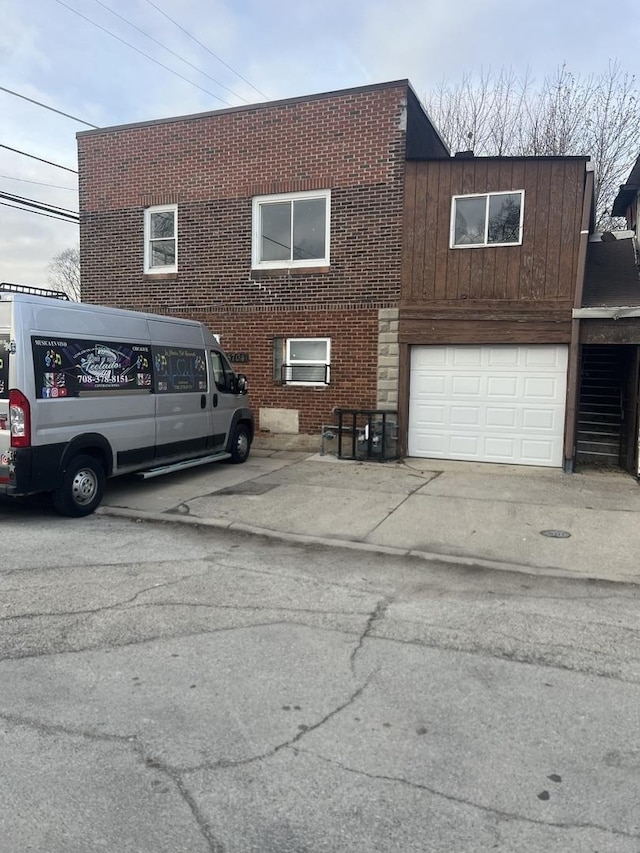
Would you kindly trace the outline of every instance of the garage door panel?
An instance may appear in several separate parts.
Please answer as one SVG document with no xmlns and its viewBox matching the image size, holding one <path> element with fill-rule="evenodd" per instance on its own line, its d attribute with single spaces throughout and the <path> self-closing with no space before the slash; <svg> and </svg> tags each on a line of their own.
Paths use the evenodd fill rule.
<svg viewBox="0 0 640 853">
<path fill-rule="evenodd" d="M 414 349 L 412 366 L 417 368 L 424 367 L 434 368 L 447 365 L 447 359 L 450 357 L 446 347 L 421 347 Z"/>
<path fill-rule="evenodd" d="M 549 467 L 554 466 L 555 452 L 554 442 L 550 441 L 537 441 L 523 440 L 521 446 L 521 455 L 523 459 L 528 460 L 522 464 L 538 465 Z"/>
<path fill-rule="evenodd" d="M 551 432 L 557 432 L 559 428 L 562 428 L 564 419 L 564 410 L 534 409 L 526 408 L 522 410 L 522 431 L 529 430 Z"/>
<path fill-rule="evenodd" d="M 554 401 L 558 400 L 560 384 L 556 377 L 551 376 L 547 377 L 541 376 L 531 376 L 524 379 L 524 392 L 523 396 L 528 400 L 538 399 L 548 401 Z"/>
<path fill-rule="evenodd" d="M 448 420 L 447 411 L 444 406 L 435 406 L 421 405 L 417 413 L 417 423 L 420 425 L 430 425 L 443 427 L 447 425 Z"/>
<path fill-rule="evenodd" d="M 488 429 L 516 429 L 518 424 L 518 414 L 513 407 L 503 407 L 487 406 L 485 410 L 485 424 Z"/>
<path fill-rule="evenodd" d="M 467 347 L 450 347 L 445 363 L 458 367 L 470 368 L 474 367 L 480 367 L 483 362 L 483 347 L 465 346 Z"/>
<path fill-rule="evenodd" d="M 517 399 L 522 395 L 519 391 L 519 385 L 518 378 L 513 376 L 487 376 L 485 384 L 485 394 L 487 398 L 504 397 L 506 398 Z"/>
<path fill-rule="evenodd" d="M 470 460 L 559 467 L 562 463 L 568 347 L 553 345 L 517 346 L 496 345 L 492 346 L 449 346 L 417 347 L 412 350 L 410 399 L 409 454 L 434 458 Z"/>
<path fill-rule="evenodd" d="M 511 369 L 517 367 L 521 359 L 521 354 L 518 348 L 509 346 L 505 347 L 486 347 L 484 362 L 486 366 L 500 370 L 503 369 Z"/>
<path fill-rule="evenodd" d="M 486 436 L 484 443 L 484 456 L 491 461 L 495 461 L 510 462 L 516 454 L 516 443 L 515 438 L 491 436 Z"/>
<path fill-rule="evenodd" d="M 553 371 L 566 369 L 568 361 L 568 351 L 566 347 L 562 347 L 542 346 L 538 347 L 533 346 L 531 347 L 522 348 L 522 360 L 523 366 L 527 369 L 547 369 Z"/>
<path fill-rule="evenodd" d="M 431 458 L 449 458 L 445 455 L 448 451 L 448 438 L 445 440 L 445 433 L 421 433 L 416 438 L 415 456 Z"/>
<path fill-rule="evenodd" d="M 449 448 L 450 452 L 457 454 L 460 458 L 476 459 L 480 449 L 480 440 L 476 433 L 467 435 L 454 433 L 450 437 Z"/>
<path fill-rule="evenodd" d="M 459 397 L 479 397 L 482 393 L 482 376 L 453 376 L 449 384 L 450 391 L 451 395 Z"/>
<path fill-rule="evenodd" d="M 469 406 L 465 407 L 457 406 L 453 406 L 448 410 L 450 411 L 449 424 L 452 428 L 461 427 L 473 427 L 476 429 L 482 425 L 482 412 L 478 406 Z"/>
<path fill-rule="evenodd" d="M 422 376 L 418 378 L 417 390 L 418 394 L 433 396 L 450 396 L 450 378 L 435 374 L 435 375 Z"/>
</svg>

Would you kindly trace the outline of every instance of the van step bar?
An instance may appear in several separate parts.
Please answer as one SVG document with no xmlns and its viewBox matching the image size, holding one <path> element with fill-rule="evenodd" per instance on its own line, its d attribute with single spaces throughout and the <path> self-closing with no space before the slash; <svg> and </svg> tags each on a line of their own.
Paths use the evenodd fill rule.
<svg viewBox="0 0 640 853">
<path fill-rule="evenodd" d="M 148 479 L 170 473 L 219 461 L 231 458 L 231 454 L 224 452 L 220 452 L 211 455 L 195 459 L 182 461 L 168 465 L 162 466 L 137 473 L 137 476 L 142 479 Z"/>
</svg>

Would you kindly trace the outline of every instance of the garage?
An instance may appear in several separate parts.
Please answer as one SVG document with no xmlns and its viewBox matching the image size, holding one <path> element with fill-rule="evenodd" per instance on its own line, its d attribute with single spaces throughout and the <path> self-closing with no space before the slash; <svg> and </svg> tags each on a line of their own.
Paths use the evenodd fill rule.
<svg viewBox="0 0 640 853">
<path fill-rule="evenodd" d="M 437 346 L 412 346 L 411 354 L 408 455 L 418 457 L 554 467 L 562 467 L 566 398 L 568 349 L 567 345 L 475 345 Z"/>
</svg>

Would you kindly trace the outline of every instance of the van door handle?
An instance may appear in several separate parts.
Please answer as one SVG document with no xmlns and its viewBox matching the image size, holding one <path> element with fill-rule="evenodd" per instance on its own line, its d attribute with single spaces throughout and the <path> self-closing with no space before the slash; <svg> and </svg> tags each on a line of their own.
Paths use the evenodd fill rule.
<svg viewBox="0 0 640 853">
<path fill-rule="evenodd" d="M 201 409 L 207 408 L 206 407 L 206 395 L 202 394 L 201 397 Z"/>
<path fill-rule="evenodd" d="M 213 406 L 214 408 L 217 407 L 218 403 L 218 395 L 219 394 L 215 393 L 213 395 Z"/>
</svg>

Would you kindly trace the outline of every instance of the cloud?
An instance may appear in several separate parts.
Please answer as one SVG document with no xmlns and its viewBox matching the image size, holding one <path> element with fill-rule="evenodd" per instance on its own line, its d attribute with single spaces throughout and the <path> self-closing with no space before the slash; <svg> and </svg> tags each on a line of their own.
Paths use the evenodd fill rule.
<svg viewBox="0 0 640 853">
<path fill-rule="evenodd" d="M 152 0 L 209 49 L 201 47 L 144 0 L 104 0 L 106 5 L 204 71 L 208 77 L 180 61 L 93 0 L 62 0 L 103 30 L 53 0 L 2 0 L 0 47 L 4 85 L 96 125 L 107 126 L 217 109 L 265 100 L 247 80 L 273 100 L 408 77 L 421 97 L 445 78 L 456 81 L 463 73 L 509 66 L 541 78 L 564 61 L 578 74 L 601 71 L 610 59 L 619 58 L 625 70 L 635 70 L 640 39 L 640 18 L 633 0 L 618 0 L 615 15 L 593 0 L 522 0 L 517 4 L 497 0 L 452 4 L 450 0 L 370 0 L 364 2 L 289 0 L 183 0 L 179 4 Z M 76 241 L 76 227 L 0 206 L 0 278 L 19 277 L 27 283 L 41 283 L 51 256 Z M 84 126 L 0 92 L 0 142 L 74 168 L 76 160 L 75 132 Z M 0 150 L 0 175 L 74 187 L 73 175 Z M 77 209 L 73 193 L 0 179 L 0 189 Z M 159 66 L 158 61 L 198 84 L 199 89 Z M 157 61 L 147 59 L 117 39 L 125 40 Z"/>
</svg>

